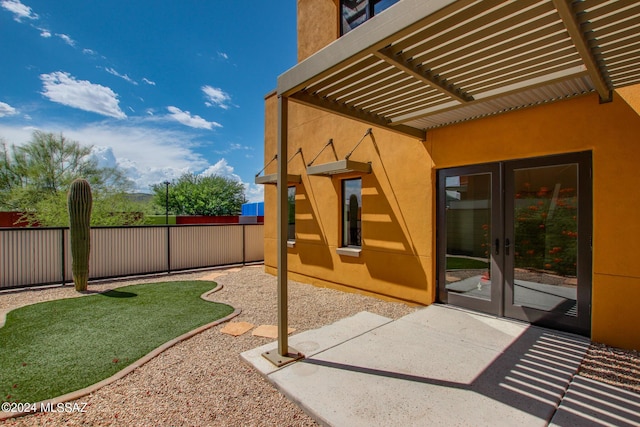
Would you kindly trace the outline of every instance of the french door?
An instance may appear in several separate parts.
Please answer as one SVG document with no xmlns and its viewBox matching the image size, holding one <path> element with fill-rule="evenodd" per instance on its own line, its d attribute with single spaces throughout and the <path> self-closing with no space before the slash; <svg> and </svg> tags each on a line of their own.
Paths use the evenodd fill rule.
<svg viewBox="0 0 640 427">
<path fill-rule="evenodd" d="M 517 319 L 586 335 L 590 334 L 591 288 L 591 234 L 592 227 L 591 152 L 571 154 L 444 169 L 438 171 L 437 251 L 438 255 L 438 301 L 492 314 Z"/>
</svg>

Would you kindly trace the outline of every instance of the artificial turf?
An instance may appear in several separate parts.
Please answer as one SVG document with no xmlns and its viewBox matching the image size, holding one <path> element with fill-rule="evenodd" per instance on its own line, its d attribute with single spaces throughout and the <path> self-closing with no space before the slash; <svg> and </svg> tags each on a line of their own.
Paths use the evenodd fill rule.
<svg viewBox="0 0 640 427">
<path fill-rule="evenodd" d="M 205 301 L 199 296 L 217 285 L 213 281 L 185 281 L 143 284 L 119 288 L 102 294 L 45 302 L 27 306 L 9 312 L 4 327 L 0 328 L 0 390 L 2 401 L 17 402 L 35 402 L 55 397 L 86 387 L 109 377 L 163 344 L 187 332 L 233 313 L 233 308 L 227 305 Z"/>
</svg>

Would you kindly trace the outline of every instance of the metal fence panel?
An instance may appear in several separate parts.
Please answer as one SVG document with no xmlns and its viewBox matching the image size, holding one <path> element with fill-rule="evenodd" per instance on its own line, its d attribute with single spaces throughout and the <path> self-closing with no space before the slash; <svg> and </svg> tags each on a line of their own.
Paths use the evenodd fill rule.
<svg viewBox="0 0 640 427">
<path fill-rule="evenodd" d="M 244 225 L 232 225 L 177 227 L 171 229 L 171 270 L 197 268 L 215 265 L 223 265 L 243 262 L 243 243 L 242 232 Z"/>
<path fill-rule="evenodd" d="M 225 225 L 170 226 L 111 227 L 91 228 L 90 278 L 103 278 L 154 273 L 163 271 L 202 268 L 264 260 L 263 247 L 263 225 L 231 224 Z M 72 280 L 69 230 L 60 228 L 0 228 L 0 288 L 27 286 L 67 282 Z M 64 261 L 64 278 L 62 270 Z"/>
<path fill-rule="evenodd" d="M 34 284 L 58 282 L 62 282 L 62 229 L 41 229 L 37 231 L 29 229 L 11 229 L 0 232 L 0 287 L 26 286 Z"/>
<path fill-rule="evenodd" d="M 131 227 L 127 228 L 96 228 L 91 231 L 90 278 L 121 276 L 159 272 L 167 270 L 167 257 L 166 253 L 167 237 L 166 229 L 162 227 Z"/>
<path fill-rule="evenodd" d="M 244 247 L 245 249 L 244 262 L 255 262 L 264 260 L 264 226 L 260 224 L 261 225 L 245 225 Z"/>
</svg>

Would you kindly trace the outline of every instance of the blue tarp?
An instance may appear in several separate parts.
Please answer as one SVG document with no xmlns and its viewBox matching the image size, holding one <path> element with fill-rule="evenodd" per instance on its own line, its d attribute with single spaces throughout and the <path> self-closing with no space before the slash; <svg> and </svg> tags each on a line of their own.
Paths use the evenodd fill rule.
<svg viewBox="0 0 640 427">
<path fill-rule="evenodd" d="M 256 202 L 252 203 L 247 203 L 242 205 L 242 216 L 264 216 L 264 202 Z"/>
</svg>

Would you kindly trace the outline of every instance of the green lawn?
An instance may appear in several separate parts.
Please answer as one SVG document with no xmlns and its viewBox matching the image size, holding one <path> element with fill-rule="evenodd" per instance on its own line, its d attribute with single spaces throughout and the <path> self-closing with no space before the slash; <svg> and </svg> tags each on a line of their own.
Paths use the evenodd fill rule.
<svg viewBox="0 0 640 427">
<path fill-rule="evenodd" d="M 2 401 L 36 402 L 80 389 L 107 378 L 166 342 L 198 327 L 224 317 L 233 312 L 232 306 L 204 301 L 200 295 L 216 286 L 215 282 L 197 281 L 155 283 L 124 287 L 102 294 L 45 302 L 23 307 L 8 313 L 5 326 L 0 329 L 0 390 Z"/>
<path fill-rule="evenodd" d="M 470 258 L 449 256 L 446 259 L 446 270 L 467 269 L 482 269 L 488 267 L 488 262 Z"/>
</svg>

